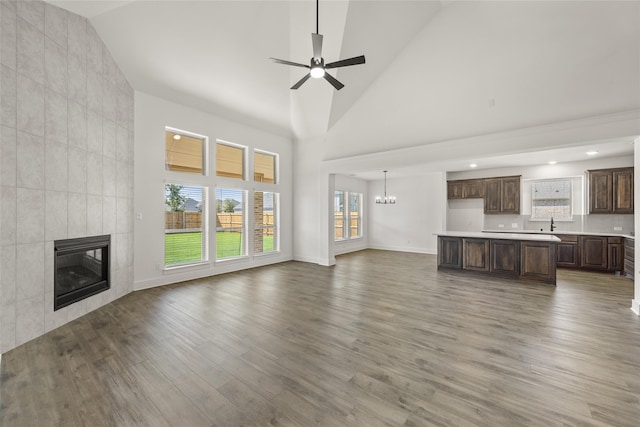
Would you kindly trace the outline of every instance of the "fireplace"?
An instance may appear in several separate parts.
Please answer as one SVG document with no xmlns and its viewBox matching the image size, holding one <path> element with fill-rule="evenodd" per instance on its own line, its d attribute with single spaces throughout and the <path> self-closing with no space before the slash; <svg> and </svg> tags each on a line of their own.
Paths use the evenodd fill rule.
<svg viewBox="0 0 640 427">
<path fill-rule="evenodd" d="M 54 282 L 54 311 L 106 290 L 110 288 L 110 265 L 109 261 L 110 245 L 110 235 L 58 240 L 54 242 L 54 267 L 55 271 Z"/>
</svg>

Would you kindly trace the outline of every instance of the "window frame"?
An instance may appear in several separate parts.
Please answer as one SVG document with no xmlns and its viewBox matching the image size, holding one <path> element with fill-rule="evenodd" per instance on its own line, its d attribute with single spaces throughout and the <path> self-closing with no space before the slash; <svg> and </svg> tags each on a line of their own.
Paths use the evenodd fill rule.
<svg viewBox="0 0 640 427">
<path fill-rule="evenodd" d="M 254 225 L 253 229 L 254 233 L 253 254 L 255 256 L 263 256 L 276 253 L 280 253 L 280 205 L 280 193 L 273 191 L 265 191 L 257 189 L 253 189 L 254 199 L 254 216 L 255 214 L 255 193 L 269 193 L 273 194 L 273 225 L 269 226 L 263 224 L 259 226 L 255 223 L 255 216 L 254 219 Z M 263 231 L 267 229 L 273 229 L 273 249 L 268 252 L 260 251 L 262 252 L 256 252 L 255 241 L 255 232 L 259 230 Z M 264 206 L 263 211 L 264 213 Z"/>
<path fill-rule="evenodd" d="M 168 126 L 165 126 L 165 139 L 167 131 L 168 132 L 191 138 L 202 140 L 202 173 L 199 173 L 167 169 L 166 142 L 165 143 L 165 171 L 167 172 L 179 174 L 187 174 L 187 176 L 209 176 L 209 137 L 207 136 L 184 130 Z"/>
<path fill-rule="evenodd" d="M 364 238 L 363 219 L 364 193 L 356 191 L 339 190 L 337 188 L 334 192 L 334 215 L 333 213 L 334 221 L 334 242 L 340 242 Z M 357 215 L 358 223 L 358 235 L 353 235 L 351 231 L 351 215 L 352 213 L 350 199 L 353 194 L 359 195 L 359 199 Z M 339 227 L 336 226 L 337 222 L 336 213 L 341 211 L 336 210 L 337 193 L 343 193 L 342 226 L 342 237 L 337 237 L 336 231 Z"/>
<path fill-rule="evenodd" d="M 255 148 L 254 147 L 253 154 L 254 152 L 253 159 L 253 182 L 259 183 L 267 185 L 274 185 L 279 184 L 279 154 L 271 152 Z M 256 169 L 255 171 L 256 159 L 256 154 L 271 156 L 274 158 L 273 183 L 270 183 L 262 181 L 257 181 L 255 178 Z"/>
<path fill-rule="evenodd" d="M 214 259 L 216 263 L 223 262 L 247 258 L 249 256 L 248 239 L 248 233 L 249 229 L 248 224 L 248 213 L 246 208 L 248 199 L 248 190 L 244 188 L 229 188 L 229 186 L 223 186 L 215 185 L 214 192 L 214 200 L 216 204 L 215 212 L 216 216 L 215 243 L 214 247 L 216 252 Z M 237 191 L 241 192 L 243 200 L 241 202 L 243 206 L 242 213 L 242 228 L 241 226 L 242 233 L 240 242 L 242 251 L 240 255 L 218 258 L 218 242 L 217 235 L 218 231 L 225 231 L 218 228 L 217 225 L 217 213 L 218 215 L 217 206 L 217 200 L 218 202 L 217 194 L 218 190 Z"/>
<path fill-rule="evenodd" d="M 564 221 L 569 222 L 574 221 L 574 211 L 573 207 L 574 201 L 573 188 L 574 184 L 571 177 L 564 177 L 560 178 L 554 178 L 536 179 L 530 181 L 531 187 L 530 191 L 531 195 L 530 199 L 531 203 L 531 212 L 529 220 L 532 221 L 549 221 L 553 218 L 554 221 Z M 535 190 L 534 188 L 536 183 L 542 183 L 545 182 L 564 182 L 568 183 L 569 189 L 569 198 L 563 198 L 551 199 L 549 198 L 534 198 Z M 536 201 L 540 201 L 542 200 L 567 200 L 569 208 L 569 216 L 564 217 L 550 216 L 549 217 L 543 216 L 534 216 L 536 209 Z"/>
<path fill-rule="evenodd" d="M 208 216 L 209 206 L 208 202 L 209 196 L 209 188 L 199 183 L 194 183 L 172 179 L 163 183 L 164 191 L 165 208 L 164 213 L 165 219 L 163 222 L 163 237 L 164 242 L 163 247 L 163 270 L 170 270 L 210 263 L 209 227 L 209 221 Z M 177 234 L 175 233 L 167 233 L 166 222 L 166 208 L 166 191 L 167 186 L 172 184 L 184 187 L 195 187 L 200 188 L 202 192 L 201 225 L 200 231 L 202 235 L 201 244 L 201 256 L 200 260 L 196 260 L 171 264 L 166 263 L 167 252 L 166 247 L 167 243 L 166 238 L 167 234 Z"/>
<path fill-rule="evenodd" d="M 213 161 L 215 165 L 215 171 L 214 175 L 216 179 L 233 180 L 233 182 L 247 182 L 248 170 L 248 157 L 249 147 L 239 144 L 220 139 L 216 139 L 215 144 L 215 148 L 214 152 Z M 218 175 L 219 171 L 218 166 L 218 146 L 221 145 L 238 149 L 242 150 L 242 159 L 241 163 L 242 167 L 242 171 L 241 178 L 232 177 L 228 176 Z"/>
</svg>

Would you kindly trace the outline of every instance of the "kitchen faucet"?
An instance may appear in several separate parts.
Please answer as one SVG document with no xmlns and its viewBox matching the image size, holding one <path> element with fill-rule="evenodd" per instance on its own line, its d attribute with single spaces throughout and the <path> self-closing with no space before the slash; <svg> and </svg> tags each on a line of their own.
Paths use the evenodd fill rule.
<svg viewBox="0 0 640 427">
<path fill-rule="evenodd" d="M 551 217 L 550 226 L 550 231 L 553 232 L 555 227 L 554 226 L 554 222 L 553 217 Z"/>
</svg>

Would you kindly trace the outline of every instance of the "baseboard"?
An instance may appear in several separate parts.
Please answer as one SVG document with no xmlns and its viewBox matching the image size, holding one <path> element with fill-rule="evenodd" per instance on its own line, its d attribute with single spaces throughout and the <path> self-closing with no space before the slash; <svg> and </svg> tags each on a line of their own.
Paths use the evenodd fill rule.
<svg viewBox="0 0 640 427">
<path fill-rule="evenodd" d="M 636 299 L 633 299 L 632 302 L 631 310 L 637 315 L 640 316 L 640 301 Z"/>
<path fill-rule="evenodd" d="M 370 245 L 368 249 L 384 250 L 402 252 L 417 253 L 437 255 L 437 249 L 425 248 L 408 247 L 398 246 L 371 245 Z"/>
</svg>

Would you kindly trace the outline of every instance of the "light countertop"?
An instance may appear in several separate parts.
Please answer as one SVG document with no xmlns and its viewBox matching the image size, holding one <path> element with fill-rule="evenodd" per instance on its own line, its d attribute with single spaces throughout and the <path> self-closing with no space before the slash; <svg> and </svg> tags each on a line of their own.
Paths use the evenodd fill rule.
<svg viewBox="0 0 640 427">
<path fill-rule="evenodd" d="M 550 242 L 560 242 L 559 238 L 553 235 L 547 234 L 523 233 L 492 232 L 472 232 L 450 231 L 445 231 L 447 232 L 436 233 L 437 236 L 456 237 L 481 238 L 488 239 L 515 240 Z"/>
<path fill-rule="evenodd" d="M 599 232 L 591 232 L 569 231 L 555 230 L 551 232 L 547 230 L 542 231 L 532 230 L 515 230 L 499 229 L 497 230 L 483 230 L 482 233 L 505 233 L 530 234 L 551 235 L 549 234 L 558 235 L 586 235 L 597 236 L 618 237 L 622 237 L 626 238 L 635 239 L 635 235 L 617 233 Z"/>
</svg>

